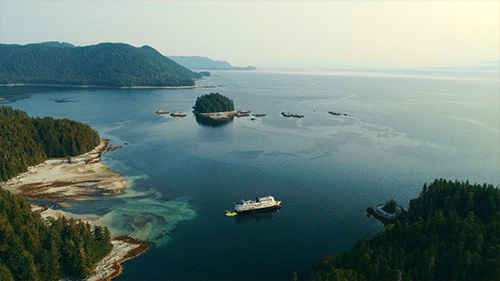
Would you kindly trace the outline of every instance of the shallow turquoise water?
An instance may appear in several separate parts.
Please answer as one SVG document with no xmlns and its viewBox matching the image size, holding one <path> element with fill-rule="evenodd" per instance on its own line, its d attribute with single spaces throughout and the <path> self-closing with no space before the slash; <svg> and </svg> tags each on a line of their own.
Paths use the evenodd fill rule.
<svg viewBox="0 0 500 281">
<path fill-rule="evenodd" d="M 25 110 L 31 116 L 51 116 L 87 122 L 115 144 L 131 143 L 123 149 L 104 154 L 103 162 L 127 177 L 130 187 L 124 195 L 76 205 L 69 211 L 102 215 L 101 223 L 110 224 L 114 233 L 132 233 L 137 237 L 157 241 L 157 246 L 141 256 L 126 263 L 124 273 L 116 280 L 290 280 L 296 271 L 300 279 L 307 279 L 313 267 L 324 255 L 348 249 L 361 237 L 370 237 L 383 228 L 381 224 L 363 215 L 366 207 L 393 198 L 404 204 L 418 195 L 423 183 L 442 178 L 499 184 L 500 180 L 500 121 L 498 72 L 402 72 L 398 73 L 314 70 L 215 71 L 216 76 L 198 81 L 199 85 L 222 85 L 214 89 L 164 90 L 65 89 L 43 93 L 16 94 L 8 105 Z M 221 127 L 201 126 L 191 114 L 182 119 L 156 115 L 158 109 L 189 112 L 197 96 L 216 91 L 233 98 L 236 107 L 269 114 L 252 122 L 249 118 L 238 118 Z M 223 211 L 231 208 L 234 201 L 269 194 L 284 202 L 280 212 L 226 218 Z M 300 112 L 306 116 L 302 119 L 283 118 L 280 111 Z M 329 115 L 329 110 L 348 113 L 348 118 Z M 11 92 L 0 88 L 2 97 Z"/>
</svg>

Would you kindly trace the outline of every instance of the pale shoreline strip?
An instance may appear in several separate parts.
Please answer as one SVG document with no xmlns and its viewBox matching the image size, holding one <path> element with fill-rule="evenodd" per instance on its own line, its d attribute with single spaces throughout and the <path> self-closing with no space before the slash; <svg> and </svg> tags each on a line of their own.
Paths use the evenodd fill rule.
<svg viewBox="0 0 500 281">
<path fill-rule="evenodd" d="M 0 186 L 14 194 L 19 194 L 23 197 L 30 200 L 43 199 L 56 203 L 56 204 L 65 202 L 69 200 L 80 201 L 87 201 L 89 196 L 106 196 L 115 195 L 123 192 L 126 184 L 124 177 L 120 174 L 107 168 L 100 160 L 101 153 L 106 151 L 110 140 L 102 139 L 99 145 L 95 148 L 87 153 L 66 159 L 50 159 L 40 164 L 29 167 L 27 172 L 22 173 L 0 184 Z"/>
<path fill-rule="evenodd" d="M 11 84 L 0 84 L 0 87 L 29 86 L 38 86 L 57 87 L 80 88 L 94 88 L 117 89 L 190 89 L 197 88 L 197 85 L 187 86 L 116 86 L 94 85 L 76 85 L 54 84 L 42 84 L 20 83 L 13 83 Z"/>
<path fill-rule="evenodd" d="M 122 268 L 121 264 L 128 260 L 138 256 L 148 250 L 152 245 L 152 243 L 139 241 L 126 236 L 119 236 L 112 239 L 113 248 L 111 252 L 99 262 L 93 274 L 85 279 L 87 281 L 108 281 L 114 279 L 122 273 Z"/>
<path fill-rule="evenodd" d="M 125 185 L 125 181 L 122 175 L 106 167 L 100 160 L 100 154 L 106 151 L 113 151 L 108 149 L 109 140 L 102 138 L 100 144 L 90 152 L 70 158 L 72 161 L 51 159 L 37 165 L 29 167 L 27 171 L 5 182 L 0 183 L 0 187 L 14 194 L 18 194 L 27 199 L 44 199 L 64 206 L 66 200 L 74 200 L 85 201 L 87 196 L 111 196 L 123 192 Z M 100 261 L 93 274 L 84 280 L 99 281 L 110 280 L 118 276 L 122 271 L 121 264 L 143 253 L 149 249 L 152 243 L 139 241 L 127 236 L 120 236 L 112 238 L 113 250 Z M 52 217 L 57 218 L 63 217 L 77 219 L 93 224 L 96 219 L 95 215 L 77 215 L 47 207 L 32 204 L 32 210 L 39 213 L 42 218 Z"/>
<path fill-rule="evenodd" d="M 226 120 L 231 118 L 238 114 L 238 112 L 236 111 L 231 111 L 217 112 L 201 113 L 203 112 L 194 111 L 194 113 L 195 115 L 203 117 L 212 119 L 213 120 Z"/>
</svg>

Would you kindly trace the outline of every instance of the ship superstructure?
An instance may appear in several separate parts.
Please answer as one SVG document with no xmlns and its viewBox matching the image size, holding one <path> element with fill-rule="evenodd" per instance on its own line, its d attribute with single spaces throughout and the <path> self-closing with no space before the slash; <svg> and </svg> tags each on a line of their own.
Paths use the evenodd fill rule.
<svg viewBox="0 0 500 281">
<path fill-rule="evenodd" d="M 263 211 L 268 210 L 277 209 L 281 207 L 281 201 L 276 201 L 273 196 L 266 196 L 264 197 L 258 197 L 254 200 L 243 200 L 240 202 L 235 203 L 235 207 L 234 209 L 237 213 L 252 212 Z"/>
</svg>

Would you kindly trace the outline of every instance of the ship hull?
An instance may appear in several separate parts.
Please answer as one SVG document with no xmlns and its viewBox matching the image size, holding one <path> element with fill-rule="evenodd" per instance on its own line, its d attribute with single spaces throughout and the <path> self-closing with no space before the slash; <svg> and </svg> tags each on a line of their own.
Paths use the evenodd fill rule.
<svg viewBox="0 0 500 281">
<path fill-rule="evenodd" d="M 278 204 L 271 206 L 263 208 L 249 210 L 245 210 L 241 211 L 235 210 L 237 214 L 247 214 L 263 212 L 271 211 L 276 210 L 281 208 L 281 202 L 278 203 Z"/>
</svg>

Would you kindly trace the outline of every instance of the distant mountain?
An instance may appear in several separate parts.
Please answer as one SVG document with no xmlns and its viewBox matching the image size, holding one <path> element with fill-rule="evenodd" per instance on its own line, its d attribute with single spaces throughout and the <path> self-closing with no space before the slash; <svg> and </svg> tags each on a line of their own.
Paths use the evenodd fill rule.
<svg viewBox="0 0 500 281">
<path fill-rule="evenodd" d="M 213 60 L 207 57 L 195 56 L 168 56 L 169 58 L 182 65 L 190 69 L 205 70 L 256 70 L 255 66 L 249 66 L 243 67 L 233 66 L 225 61 L 219 61 Z"/>
<path fill-rule="evenodd" d="M 22 45 L 14 45 L 0 44 L 0 84 L 11 84 L 15 83 L 34 84 L 88 85 L 120 87 L 125 86 L 194 86 L 193 78 L 201 78 L 201 74 L 194 72 L 164 56 L 150 46 L 145 46 L 138 48 L 124 43 L 103 43 L 96 45 L 76 47 L 69 43 L 53 42 Z"/>
</svg>

